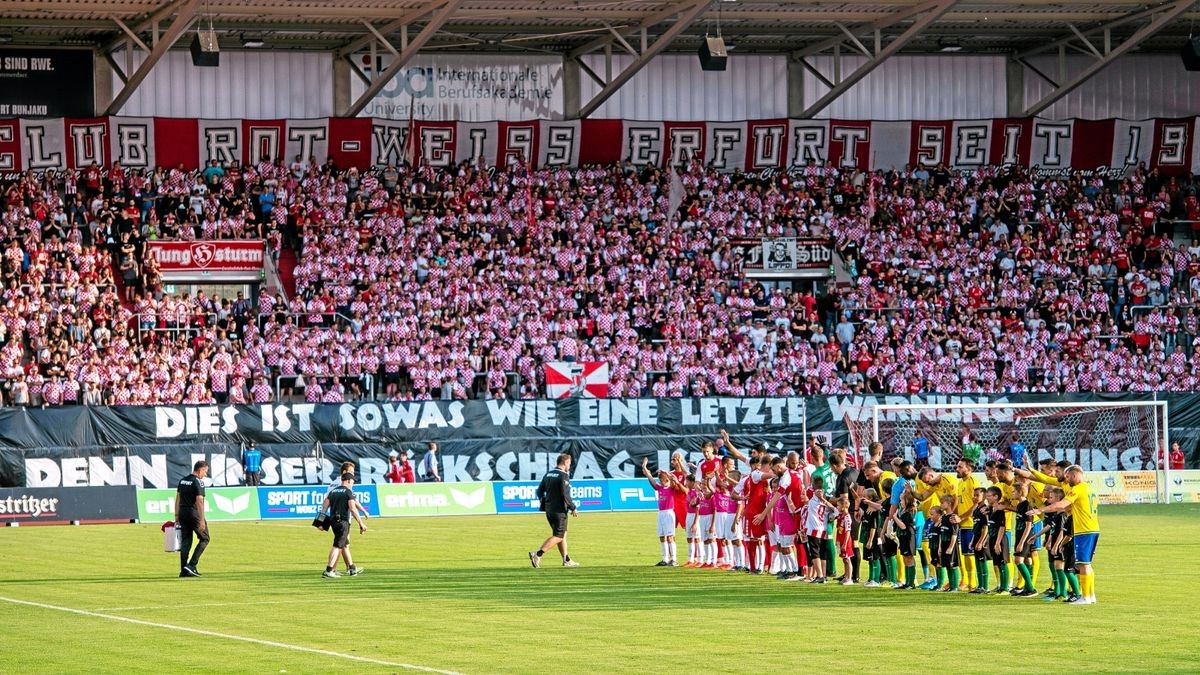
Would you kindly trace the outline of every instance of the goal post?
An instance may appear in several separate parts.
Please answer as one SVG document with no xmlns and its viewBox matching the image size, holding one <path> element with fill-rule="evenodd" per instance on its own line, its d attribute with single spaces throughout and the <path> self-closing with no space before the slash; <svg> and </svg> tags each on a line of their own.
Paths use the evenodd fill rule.
<svg viewBox="0 0 1200 675">
<path fill-rule="evenodd" d="M 1169 502 L 1170 470 L 1169 461 L 1161 461 L 1169 447 L 1167 402 L 1146 400 L 1142 401 L 1102 401 L 1082 402 L 874 404 L 853 420 L 846 420 L 852 444 L 865 456 L 870 441 L 882 442 L 884 460 L 898 456 L 913 459 L 914 439 L 925 438 L 929 449 L 928 464 L 950 471 L 963 455 L 964 437 L 980 445 L 983 459 L 1009 459 L 1009 445 L 1014 439 L 1024 445 L 1033 463 L 1046 456 L 1082 465 L 1086 471 L 1153 471 L 1157 501 Z"/>
</svg>

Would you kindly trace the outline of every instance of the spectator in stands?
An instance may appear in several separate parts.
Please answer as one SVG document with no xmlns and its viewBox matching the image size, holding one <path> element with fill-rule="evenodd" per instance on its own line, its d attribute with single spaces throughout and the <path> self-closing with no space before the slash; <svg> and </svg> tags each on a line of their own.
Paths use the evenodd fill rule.
<svg viewBox="0 0 1200 675">
<path fill-rule="evenodd" d="M 812 165 L 797 180 L 720 174 L 696 163 L 681 175 L 689 194 L 680 222 L 666 220 L 664 177 L 623 166 L 536 170 L 530 177 L 520 162 L 490 174 L 469 163 L 449 171 L 391 166 L 380 175 L 325 172 L 310 157 L 301 175 L 273 160 L 247 166 L 159 169 L 145 176 L 116 167 L 92 190 L 72 173 L 22 176 L 3 187 L 7 206 L 0 223 L 15 233 L 1 242 L 5 345 L 24 347 L 0 353 L 10 370 L 32 363 L 27 394 L 35 404 L 81 402 L 88 381 L 106 400 L 125 403 L 272 399 L 274 378 L 283 376 L 283 394 L 318 401 L 348 400 L 367 393 L 368 375 L 391 400 L 507 395 L 542 396 L 542 363 L 553 360 L 608 361 L 611 395 L 788 395 L 848 393 L 1173 390 L 1200 385 L 1195 312 L 1179 310 L 1200 292 L 1198 252 L 1174 243 L 1163 226 L 1169 216 L 1185 216 L 1193 183 L 1171 184 L 1139 167 L 1119 181 L 1040 179 L 1027 170 L 990 167 L 952 174 L 943 169 L 861 173 Z M 144 240 L 152 238 L 263 237 L 273 246 L 297 245 L 296 298 L 260 295 L 256 304 L 166 294 Z M 727 242 L 740 237 L 808 235 L 827 231 L 846 262 L 850 283 L 817 293 L 767 292 L 746 275 L 743 258 Z M 63 348 L 40 325 L 19 318 L 43 311 L 63 317 Z M 866 213 L 865 186 L 874 186 L 874 212 Z M 525 205 L 525 181 L 533 180 L 535 202 Z M 273 207 L 262 219 L 263 196 Z"/>
</svg>

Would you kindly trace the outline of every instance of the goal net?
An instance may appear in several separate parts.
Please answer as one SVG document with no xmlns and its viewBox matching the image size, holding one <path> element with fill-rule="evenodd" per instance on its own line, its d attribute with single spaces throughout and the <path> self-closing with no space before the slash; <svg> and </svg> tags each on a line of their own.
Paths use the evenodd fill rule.
<svg viewBox="0 0 1200 675">
<path fill-rule="evenodd" d="M 899 456 L 915 461 L 914 448 L 918 438 L 926 439 L 929 465 L 951 471 L 964 453 L 964 442 L 979 444 L 980 462 L 990 459 L 1010 459 L 1010 446 L 1015 441 L 1023 445 L 1034 463 L 1046 456 L 1079 464 L 1087 471 L 1158 471 L 1158 449 L 1167 447 L 1166 402 L 1042 403 L 873 405 L 861 410 L 854 419 L 846 419 L 851 443 L 861 456 L 866 456 L 869 444 L 878 439 L 883 445 L 884 461 Z M 975 449 L 968 445 L 968 455 Z"/>
</svg>

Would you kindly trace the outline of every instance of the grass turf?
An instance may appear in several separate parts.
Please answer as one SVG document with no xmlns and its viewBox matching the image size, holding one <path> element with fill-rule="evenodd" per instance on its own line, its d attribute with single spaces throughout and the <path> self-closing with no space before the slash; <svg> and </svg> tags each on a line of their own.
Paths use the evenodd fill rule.
<svg viewBox="0 0 1200 675">
<path fill-rule="evenodd" d="M 6 672 L 209 672 L 306 673 L 338 669 L 359 672 L 407 672 L 403 664 L 467 673 L 771 672 L 798 666 L 841 672 L 875 669 L 885 662 L 923 670 L 952 662 L 956 671 L 1024 671 L 1037 662 L 1058 671 L 1195 671 L 1200 615 L 1188 579 L 1200 545 L 1200 505 L 1104 507 L 1097 561 L 1097 606 L 1074 607 L 1038 600 L 802 584 L 718 571 L 654 568 L 659 553 L 652 514 L 586 514 L 571 521 L 571 552 L 584 567 L 564 570 L 552 551 L 539 571 L 530 569 L 525 552 L 539 544 L 548 530 L 541 516 L 374 519 L 366 536 L 352 536 L 352 551 L 365 573 L 358 578 L 320 579 L 330 536 L 299 522 L 214 523 L 200 579 L 177 579 L 177 555 L 162 553 L 160 529 L 152 525 L 6 528 L 0 532 L 0 669 Z M 167 628 L 9 602 L 19 600 L 361 657 L 371 662 Z M 1037 587 L 1050 585 L 1045 564 Z"/>
</svg>

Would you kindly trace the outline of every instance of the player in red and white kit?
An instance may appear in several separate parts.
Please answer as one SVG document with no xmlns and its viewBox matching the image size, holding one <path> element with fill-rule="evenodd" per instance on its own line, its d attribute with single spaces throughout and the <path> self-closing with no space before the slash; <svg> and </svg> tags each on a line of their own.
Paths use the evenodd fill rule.
<svg viewBox="0 0 1200 675">
<path fill-rule="evenodd" d="M 811 561 L 808 578 L 810 582 L 821 584 L 826 583 L 826 570 L 822 553 L 827 545 L 827 525 L 834 519 L 835 511 L 825 497 L 821 476 L 815 476 L 813 480 L 813 488 L 807 491 L 808 497 L 804 512 L 805 517 L 804 530 L 808 556 Z"/>
<path fill-rule="evenodd" d="M 687 503 L 685 482 L 689 474 L 685 457 L 682 451 L 677 450 L 671 455 L 671 473 L 682 490 L 677 490 L 675 502 L 676 527 L 686 529 Z"/>
<path fill-rule="evenodd" d="M 777 554 L 779 558 L 781 571 L 776 575 L 778 579 L 799 580 L 802 567 L 795 543 L 798 527 L 796 516 L 796 503 L 802 503 L 802 485 L 799 476 L 792 470 L 788 469 L 784 459 L 778 458 L 772 463 L 772 471 L 777 478 L 777 486 L 767 507 L 774 519 L 774 528 Z M 765 514 L 760 514 L 759 519 L 765 519 Z"/>
<path fill-rule="evenodd" d="M 701 448 L 704 459 L 697 465 L 695 473 L 697 480 L 703 483 L 707 483 L 708 489 L 715 489 L 715 483 L 711 482 L 721 471 L 722 461 L 716 454 L 716 448 L 714 443 L 710 441 L 704 443 Z"/>
<path fill-rule="evenodd" d="M 700 492 L 697 508 L 700 534 L 702 540 L 701 547 L 701 554 L 699 564 L 695 567 L 704 568 L 715 568 L 717 560 L 717 549 L 715 537 L 714 501 L 714 493 L 708 484 L 702 483 L 698 488 Z"/>
<path fill-rule="evenodd" d="M 688 546 L 688 561 L 683 567 L 694 567 L 698 565 L 701 558 L 700 533 L 699 525 L 698 506 L 701 496 L 695 476 L 689 474 L 686 479 L 686 510 L 685 533 Z"/>
<path fill-rule="evenodd" d="M 765 555 L 771 551 L 770 545 L 763 546 L 763 541 L 767 536 L 768 528 L 764 518 L 758 517 L 767 513 L 767 505 L 771 495 L 769 484 L 770 476 L 762 467 L 762 459 L 755 457 L 750 460 L 750 473 L 742 479 L 742 491 L 745 497 L 744 514 L 744 528 L 748 566 L 752 574 L 762 574 L 764 567 L 770 567 L 770 558 Z M 760 546 L 762 551 L 764 555 L 760 555 Z"/>
</svg>

